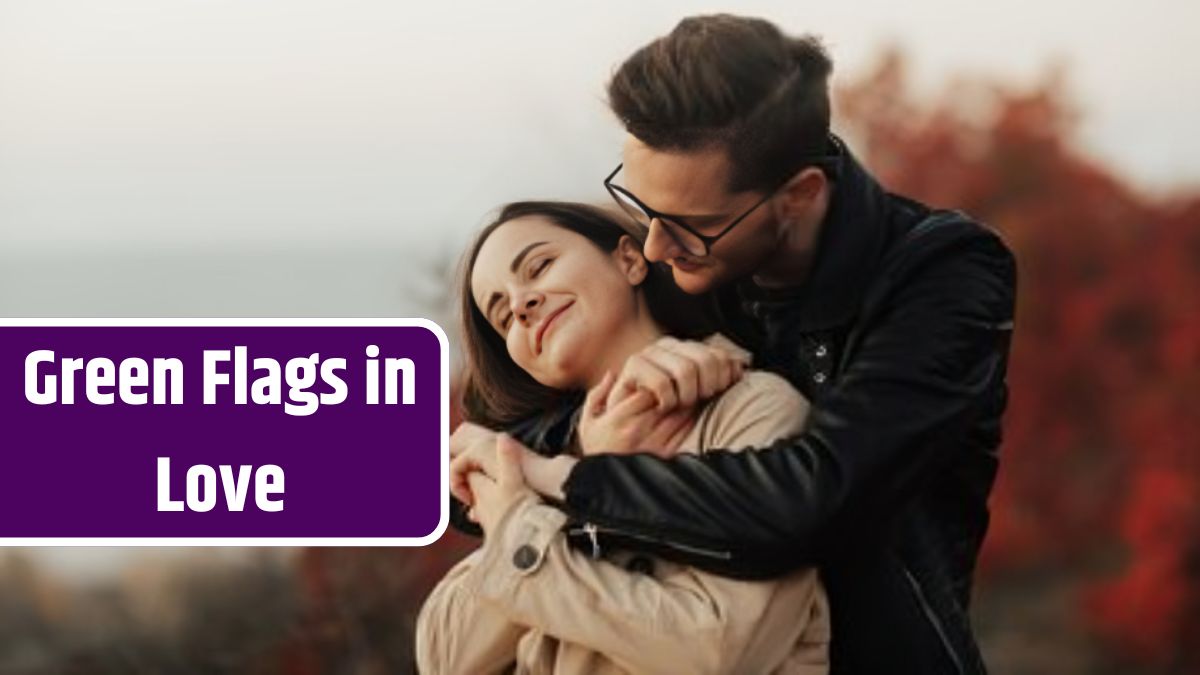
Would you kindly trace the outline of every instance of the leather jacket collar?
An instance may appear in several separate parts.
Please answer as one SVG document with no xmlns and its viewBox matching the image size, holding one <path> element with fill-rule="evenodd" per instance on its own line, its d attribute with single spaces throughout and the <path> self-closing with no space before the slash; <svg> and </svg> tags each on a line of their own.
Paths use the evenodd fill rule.
<svg viewBox="0 0 1200 675">
<path fill-rule="evenodd" d="M 747 311 L 760 320 L 787 315 L 788 323 L 803 332 L 828 330 L 847 325 L 857 314 L 864 292 L 882 257 L 887 239 L 887 193 L 856 159 L 839 137 L 831 133 L 830 140 L 838 158 L 834 179 L 834 191 L 828 212 L 819 232 L 813 269 L 807 281 L 798 287 L 783 289 L 765 289 L 748 280 L 738 283 L 738 292 Z"/>
</svg>

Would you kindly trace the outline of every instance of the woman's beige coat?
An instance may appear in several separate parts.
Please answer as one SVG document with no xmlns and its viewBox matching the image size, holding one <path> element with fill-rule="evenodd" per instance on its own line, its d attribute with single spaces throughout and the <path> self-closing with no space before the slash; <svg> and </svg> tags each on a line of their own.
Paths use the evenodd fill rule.
<svg viewBox="0 0 1200 675">
<path fill-rule="evenodd" d="M 778 580 L 755 582 L 732 580 L 661 560 L 618 551 L 597 559 L 569 547 L 562 532 L 566 515 L 531 496 L 511 507 L 482 546 L 456 565 L 434 590 L 419 613 L 416 641 L 418 663 L 421 673 L 481 674 L 502 672 L 571 674 L 594 673 L 696 674 L 709 673 L 828 673 L 829 611 L 816 569 L 804 569 Z M 681 447 L 688 451 L 759 446 L 799 432 L 809 409 L 806 402 L 783 378 L 754 370 L 705 408 Z"/>
</svg>

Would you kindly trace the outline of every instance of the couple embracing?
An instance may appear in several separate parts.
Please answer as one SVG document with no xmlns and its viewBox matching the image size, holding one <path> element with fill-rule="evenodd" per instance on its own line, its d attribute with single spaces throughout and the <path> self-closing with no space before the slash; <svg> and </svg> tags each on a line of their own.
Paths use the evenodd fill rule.
<svg viewBox="0 0 1200 675">
<path fill-rule="evenodd" d="M 817 39 L 787 36 L 764 20 L 719 15 L 690 18 L 622 63 L 608 87 L 610 106 L 627 131 L 622 165 L 597 172 L 612 200 L 608 207 L 549 201 L 509 203 L 478 236 L 466 257 L 462 282 L 466 419 L 451 437 L 451 483 L 458 526 L 483 531 L 483 544 L 451 570 L 424 604 L 417 626 L 417 664 L 428 673 L 984 673 L 967 616 L 973 569 L 988 524 L 987 499 L 995 477 L 1014 304 L 1015 262 L 998 235 L 958 211 L 937 210 L 885 190 L 830 130 L 829 59 Z"/>
</svg>

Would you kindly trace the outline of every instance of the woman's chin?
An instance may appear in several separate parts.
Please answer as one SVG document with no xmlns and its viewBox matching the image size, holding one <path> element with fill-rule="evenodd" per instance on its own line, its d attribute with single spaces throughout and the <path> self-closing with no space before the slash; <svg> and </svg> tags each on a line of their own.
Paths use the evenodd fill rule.
<svg viewBox="0 0 1200 675">
<path fill-rule="evenodd" d="M 585 361 L 581 341 L 576 339 L 570 330 L 562 327 L 567 330 L 556 331 L 553 339 L 546 342 L 539 360 L 544 364 L 547 377 L 539 380 L 542 384 L 558 389 L 578 388 L 580 382 L 585 381 Z"/>
</svg>

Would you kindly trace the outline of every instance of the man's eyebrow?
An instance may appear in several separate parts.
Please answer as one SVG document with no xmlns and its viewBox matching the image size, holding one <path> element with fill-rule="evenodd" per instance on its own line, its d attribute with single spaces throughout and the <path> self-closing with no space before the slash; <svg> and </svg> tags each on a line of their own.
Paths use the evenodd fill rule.
<svg viewBox="0 0 1200 675">
<path fill-rule="evenodd" d="M 656 214 L 671 221 L 692 229 L 708 227 L 726 220 L 730 217 L 723 214 L 709 214 L 679 215 L 663 213 Z"/>
<path fill-rule="evenodd" d="M 669 217 L 682 220 L 685 223 L 690 225 L 695 224 L 701 224 L 706 225 L 715 223 L 728 218 L 728 214 L 701 214 L 699 215 L 692 215 L 670 216 Z"/>
<path fill-rule="evenodd" d="M 706 224 L 710 224 L 714 222 L 718 222 L 729 217 L 729 214 L 723 213 L 714 213 L 692 214 L 685 215 L 662 212 L 655 210 L 655 214 L 689 225 L 698 222 Z"/>
<path fill-rule="evenodd" d="M 515 273 L 521 263 L 530 251 L 540 246 L 549 243 L 545 241 L 539 241 L 531 244 L 522 249 L 514 258 L 510 266 L 510 271 Z M 493 308 L 495 304 L 500 298 L 501 294 L 497 292 L 493 292 L 489 298 L 484 311 L 484 317 L 490 319 Z"/>
</svg>

